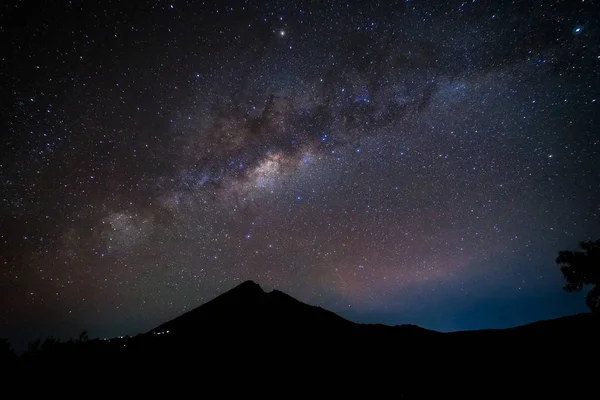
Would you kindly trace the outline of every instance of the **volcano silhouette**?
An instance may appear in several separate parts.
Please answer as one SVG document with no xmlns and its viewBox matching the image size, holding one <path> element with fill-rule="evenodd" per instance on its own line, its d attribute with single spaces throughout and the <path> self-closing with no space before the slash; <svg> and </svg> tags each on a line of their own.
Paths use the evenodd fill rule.
<svg viewBox="0 0 600 400">
<path fill-rule="evenodd" d="M 274 333 L 292 330 L 315 331 L 349 329 L 356 324 L 320 307 L 311 306 L 301 302 L 286 294 L 277 290 L 267 293 L 256 283 L 252 281 L 247 281 L 199 307 L 180 316 L 156 328 L 152 332 L 168 332 L 172 335 L 193 335 L 215 333 L 221 333 L 232 330 L 246 334 L 258 333 L 267 330 Z"/>
<path fill-rule="evenodd" d="M 199 307 L 153 329 L 151 334 L 183 338 L 198 337 L 224 337 L 239 336 L 243 338 L 278 340 L 299 337 L 304 341 L 314 339 L 346 339 L 352 337 L 358 338 L 377 333 L 382 334 L 395 334 L 401 331 L 405 334 L 418 335 L 439 333 L 411 325 L 394 326 L 357 324 L 323 308 L 306 304 L 278 290 L 266 292 L 254 281 L 246 281 Z"/>
<path fill-rule="evenodd" d="M 126 375 L 134 371 L 193 371 L 200 376 L 216 375 L 245 376 L 253 371 L 262 374 L 296 370 L 305 371 L 308 365 L 325 373 L 342 368 L 400 368 L 404 384 L 416 383 L 424 376 L 445 376 L 450 371 L 459 370 L 463 376 L 509 364 L 527 376 L 530 371 L 559 370 L 566 362 L 584 364 L 588 353 L 548 351 L 554 346 L 561 345 L 593 347 L 600 333 L 599 318 L 590 313 L 537 322 L 513 328 L 442 333 L 411 325 L 358 324 L 322 308 L 305 304 L 278 290 L 266 292 L 255 282 L 247 281 L 208 302 L 145 333 L 132 337 L 69 342 L 50 346 L 36 356 L 25 359 L 26 369 L 71 371 L 76 370 L 110 371 Z"/>
</svg>

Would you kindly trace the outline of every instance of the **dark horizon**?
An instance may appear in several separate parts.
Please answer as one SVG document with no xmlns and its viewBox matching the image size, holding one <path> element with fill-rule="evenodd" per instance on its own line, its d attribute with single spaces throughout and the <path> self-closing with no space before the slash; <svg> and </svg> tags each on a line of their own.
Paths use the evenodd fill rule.
<svg viewBox="0 0 600 400">
<path fill-rule="evenodd" d="M 583 294 L 576 296 L 568 296 L 573 303 L 564 302 L 572 306 L 573 313 L 570 308 L 565 308 L 566 314 L 549 314 L 540 318 L 538 312 L 532 310 L 533 320 L 522 313 L 504 324 L 498 322 L 497 317 L 503 312 L 495 312 L 486 307 L 486 304 L 475 304 L 481 313 L 482 319 L 476 319 L 479 325 L 460 327 L 453 329 L 440 329 L 430 325 L 419 323 L 419 318 L 408 321 L 394 322 L 398 316 L 380 316 L 376 314 L 369 314 L 361 315 L 350 310 L 331 311 L 350 321 L 361 324 L 381 324 L 389 326 L 402 325 L 416 325 L 422 328 L 439 332 L 474 331 L 492 329 L 503 329 L 521 326 L 536 322 L 550 320 L 590 312 L 583 305 Z M 28 344 L 38 339 L 43 340 L 53 338 L 65 341 L 78 338 L 82 332 L 86 332 L 90 339 L 101 338 L 115 338 L 121 336 L 134 336 L 148 332 L 152 329 L 191 310 L 187 310 L 174 315 L 165 320 L 152 322 L 147 326 L 138 331 L 110 330 L 84 328 L 59 332 L 49 332 L 43 333 L 43 329 L 33 332 L 33 334 L 20 337 L 6 337 L 15 350 L 19 354 L 26 350 Z M 241 282 L 218 293 L 215 298 L 237 287 Z M 249 281 L 257 283 L 266 293 L 278 288 L 269 289 L 254 280 Z M 512 309 L 509 307 L 504 310 L 505 315 L 512 314 Z M 214 299 L 214 298 L 190 308 L 195 309 Z M 547 306 L 548 302 L 545 298 L 539 303 Z M 453 315 L 452 318 L 460 319 L 460 316 Z M 490 322 L 481 324 L 486 318 Z M 305 304 L 320 306 L 320 305 L 307 303 Z"/>
<path fill-rule="evenodd" d="M 66 340 L 50 339 L 33 343 L 19 356 L 4 341 L 0 341 L 0 368 L 8 378 L 30 378 L 67 375 L 78 382 L 97 382 L 98 377 L 115 377 L 102 380 L 106 385 L 115 386 L 116 377 L 126 377 L 125 382 L 117 382 L 118 388 L 130 384 L 140 390 L 139 379 L 130 380 L 131 375 L 146 376 L 153 371 L 158 371 L 159 384 L 172 388 L 174 382 L 183 381 L 182 374 L 191 372 L 206 384 L 213 377 L 226 375 L 227 379 L 255 376 L 275 378 L 279 372 L 295 380 L 298 373 L 324 374 L 329 381 L 332 374 L 368 367 L 380 379 L 380 372 L 393 370 L 400 378 L 392 383 L 403 392 L 415 390 L 422 394 L 427 389 L 423 377 L 429 377 L 429 381 L 459 379 L 458 388 L 445 384 L 440 388 L 445 394 L 456 389 L 464 396 L 468 391 L 481 395 L 482 378 L 501 384 L 504 390 L 534 388 L 540 393 L 540 385 L 529 375 L 532 370 L 546 382 L 550 372 L 559 370 L 562 377 L 561 365 L 574 364 L 568 371 L 580 378 L 588 370 L 585 366 L 590 357 L 589 351 L 551 351 L 553 345 L 569 343 L 584 348 L 595 341 L 600 333 L 600 320 L 594 311 L 521 326 L 515 328 L 442 333 L 411 325 L 357 324 L 325 309 L 307 304 L 279 290 L 266 291 L 256 282 L 247 280 L 203 305 L 138 335 L 96 339 L 83 332 L 77 337 Z M 478 385 L 467 385 L 463 379 L 466 373 Z M 198 379 L 191 384 L 197 388 Z M 525 382 L 517 381 L 522 376 Z M 505 367 L 512 362 L 512 368 Z"/>
<path fill-rule="evenodd" d="M 600 6 L 591 2 L 562 2 L 332 1 L 319 6 L 309 1 L 162 2 L 139 0 L 117 4 L 76 0 L 50 4 L 38 0 L 6 1 L 0 8 L 0 41 L 7 48 L 0 59 L 0 132 L 0 337 L 8 337 L 16 346 L 42 336 L 76 337 L 82 330 L 99 337 L 139 333 L 202 304 L 248 278 L 358 322 L 417 325 L 440 331 L 508 327 L 587 311 L 584 295 L 564 292 L 565 279 L 555 261 L 560 250 L 576 250 L 580 241 L 600 239 L 600 53 Z"/>
</svg>

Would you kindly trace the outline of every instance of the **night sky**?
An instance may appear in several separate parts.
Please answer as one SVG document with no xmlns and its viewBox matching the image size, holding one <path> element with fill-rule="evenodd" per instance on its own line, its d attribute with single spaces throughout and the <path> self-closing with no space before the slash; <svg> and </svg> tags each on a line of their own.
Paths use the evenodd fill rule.
<svg viewBox="0 0 600 400">
<path fill-rule="evenodd" d="M 74 337 L 86 328 L 92 337 L 140 333 L 197 306 L 250 278 L 267 290 L 276 288 L 310 304 L 319 305 L 357 322 L 412 323 L 442 331 L 509 326 L 586 311 L 583 295 L 564 293 L 563 278 L 554 260 L 559 250 L 576 248 L 579 241 L 600 238 L 600 11 L 593 1 L 349 1 L 233 1 L 221 2 L 165 1 L 74 1 L 40 2 L 8 0 L 0 5 L 0 128 L 0 335 L 17 342 L 48 336 Z"/>
</svg>

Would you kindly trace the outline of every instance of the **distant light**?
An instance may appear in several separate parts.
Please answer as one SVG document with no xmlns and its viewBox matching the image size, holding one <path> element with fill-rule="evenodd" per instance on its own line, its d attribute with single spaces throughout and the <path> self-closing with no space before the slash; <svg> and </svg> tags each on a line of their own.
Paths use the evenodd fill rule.
<svg viewBox="0 0 600 400">
<path fill-rule="evenodd" d="M 573 30 L 573 34 L 578 35 L 582 33 L 583 29 L 583 27 L 581 26 L 576 26 Z"/>
<path fill-rule="evenodd" d="M 283 37 L 285 36 L 285 31 L 283 30 L 280 31 L 280 36 Z"/>
</svg>

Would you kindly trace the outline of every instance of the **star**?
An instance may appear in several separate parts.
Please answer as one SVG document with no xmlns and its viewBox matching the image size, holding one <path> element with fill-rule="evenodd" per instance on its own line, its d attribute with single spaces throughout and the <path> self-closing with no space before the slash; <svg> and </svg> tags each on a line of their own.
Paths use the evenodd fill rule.
<svg viewBox="0 0 600 400">
<path fill-rule="evenodd" d="M 535 2 L 500 2 L 484 9 L 476 2 L 431 1 L 425 5 L 381 1 L 376 8 L 364 2 L 296 7 L 268 2 L 247 2 L 240 6 L 194 2 L 168 2 L 146 9 L 143 23 L 123 4 L 83 3 L 69 13 L 46 2 L 30 12 L 34 24 L 8 24 L 3 29 L 2 118 L 3 145 L 0 149 L 0 279 L 7 305 L 0 308 L 1 332 L 24 341 L 37 321 L 44 321 L 46 331 L 34 336 L 67 336 L 88 326 L 102 328 L 102 337 L 127 329 L 134 334 L 202 304 L 247 278 L 356 320 L 391 324 L 418 323 L 437 330 L 510 326 L 547 316 L 585 312 L 585 305 L 565 300 L 561 273 L 552 268 L 556 251 L 577 246 L 577 241 L 598 233 L 598 134 L 597 88 L 599 31 L 588 27 L 589 16 L 598 15 L 598 2 L 579 2 L 577 7 L 545 7 L 541 14 Z M 98 15 L 99 32 L 82 29 L 81 15 Z M 493 312 L 511 308 L 515 313 Z"/>
</svg>

